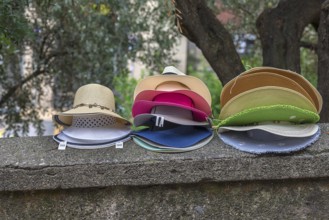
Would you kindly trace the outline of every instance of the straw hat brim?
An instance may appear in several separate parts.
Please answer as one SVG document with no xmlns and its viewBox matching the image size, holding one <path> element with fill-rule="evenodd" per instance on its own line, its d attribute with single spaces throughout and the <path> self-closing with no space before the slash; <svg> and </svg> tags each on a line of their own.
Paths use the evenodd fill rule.
<svg viewBox="0 0 329 220">
<path fill-rule="evenodd" d="M 118 114 L 109 110 L 105 109 L 95 108 L 90 108 L 87 106 L 82 106 L 77 108 L 76 108 L 54 115 L 54 120 L 58 123 L 65 126 L 69 126 L 72 124 L 72 120 L 73 116 L 77 116 L 94 115 L 106 115 L 114 117 L 118 120 L 118 122 L 124 123 L 131 124 L 129 121 Z"/>
<path fill-rule="evenodd" d="M 209 106 L 211 106 L 211 95 L 208 88 L 204 83 L 203 81 L 195 77 L 186 75 L 157 75 L 155 76 L 150 76 L 145 78 L 138 83 L 135 89 L 134 94 L 134 99 L 135 99 L 137 95 L 141 92 L 145 90 L 156 90 L 157 86 L 165 82 L 174 81 L 174 82 L 178 82 L 184 85 L 194 92 L 197 93 L 205 99 Z"/>
</svg>

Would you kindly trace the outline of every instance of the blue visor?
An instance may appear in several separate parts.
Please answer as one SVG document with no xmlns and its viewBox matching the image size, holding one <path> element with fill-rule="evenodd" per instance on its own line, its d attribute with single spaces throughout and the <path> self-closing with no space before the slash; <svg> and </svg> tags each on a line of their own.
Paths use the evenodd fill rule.
<svg viewBox="0 0 329 220">
<path fill-rule="evenodd" d="M 180 125 L 173 128 L 168 129 L 164 130 L 153 130 L 147 129 L 140 131 L 134 132 L 133 135 L 137 136 L 155 143 L 160 145 L 177 148 L 184 148 L 192 146 L 211 136 L 212 134 L 212 130 L 208 128 L 199 126 L 188 126 Z"/>
<path fill-rule="evenodd" d="M 293 152 L 304 149 L 312 144 L 319 139 L 321 132 L 319 128 L 316 133 L 310 136 L 306 137 L 286 137 L 273 134 L 265 131 L 259 130 L 253 130 L 251 134 L 250 131 L 231 131 L 220 133 L 219 136 L 224 143 L 237 149 L 245 152 L 257 154 L 274 153 L 288 153 Z"/>
</svg>

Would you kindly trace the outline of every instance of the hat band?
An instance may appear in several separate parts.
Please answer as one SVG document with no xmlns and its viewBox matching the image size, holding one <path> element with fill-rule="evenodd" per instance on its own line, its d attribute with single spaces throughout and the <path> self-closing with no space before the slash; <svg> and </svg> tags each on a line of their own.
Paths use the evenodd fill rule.
<svg viewBox="0 0 329 220">
<path fill-rule="evenodd" d="M 86 106 L 87 107 L 91 108 L 95 107 L 99 108 L 103 110 L 104 109 L 108 110 L 112 112 L 116 112 L 115 111 L 107 107 L 100 105 L 96 103 L 92 104 L 84 103 L 80 103 L 82 104 L 75 105 L 73 108 L 73 109 Z"/>
</svg>

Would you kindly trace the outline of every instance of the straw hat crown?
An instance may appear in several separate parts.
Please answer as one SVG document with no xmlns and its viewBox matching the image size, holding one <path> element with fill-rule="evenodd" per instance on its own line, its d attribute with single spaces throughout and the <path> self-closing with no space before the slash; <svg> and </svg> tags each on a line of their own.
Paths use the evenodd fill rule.
<svg viewBox="0 0 329 220">
<path fill-rule="evenodd" d="M 76 93 L 74 100 L 73 106 L 70 110 L 54 115 L 54 120 L 58 123 L 62 125 L 68 126 L 72 124 L 73 116 L 92 115 L 106 115 L 114 117 L 121 122 L 130 124 L 130 122 L 115 112 L 115 101 L 113 93 L 110 89 L 104 86 L 97 84 L 88 84 L 79 88 Z"/>
<path fill-rule="evenodd" d="M 74 100 L 73 108 L 78 108 L 80 104 L 81 106 L 86 105 L 95 105 L 95 107 L 106 108 L 115 112 L 115 104 L 113 92 L 108 88 L 104 86 L 97 84 L 89 84 L 81 87 L 77 90 Z"/>
</svg>

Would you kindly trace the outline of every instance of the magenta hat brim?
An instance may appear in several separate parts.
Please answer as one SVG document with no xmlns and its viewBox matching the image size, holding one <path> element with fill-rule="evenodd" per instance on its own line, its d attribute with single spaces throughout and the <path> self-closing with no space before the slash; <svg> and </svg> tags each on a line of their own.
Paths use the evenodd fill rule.
<svg viewBox="0 0 329 220">
<path fill-rule="evenodd" d="M 167 91 L 149 90 L 145 90 L 141 92 L 136 96 L 134 101 L 136 102 L 137 101 L 144 100 L 151 101 L 157 96 L 161 94 L 168 93 L 176 93 L 185 95 L 192 99 L 192 100 L 194 104 L 194 108 L 199 110 L 205 113 L 206 115 L 211 116 L 212 114 L 211 106 L 209 106 L 208 102 L 201 96 L 195 92 L 194 92 L 190 90 L 183 90 Z"/>
<path fill-rule="evenodd" d="M 151 113 L 152 108 L 156 106 L 173 106 L 182 108 L 188 110 L 192 111 L 194 121 L 206 121 L 207 119 L 207 114 L 204 112 L 195 108 L 184 105 L 179 104 L 175 103 L 167 102 L 151 101 L 145 100 L 138 100 L 140 101 L 135 101 L 132 108 L 132 113 L 133 117 L 134 117 L 141 114 Z"/>
</svg>

